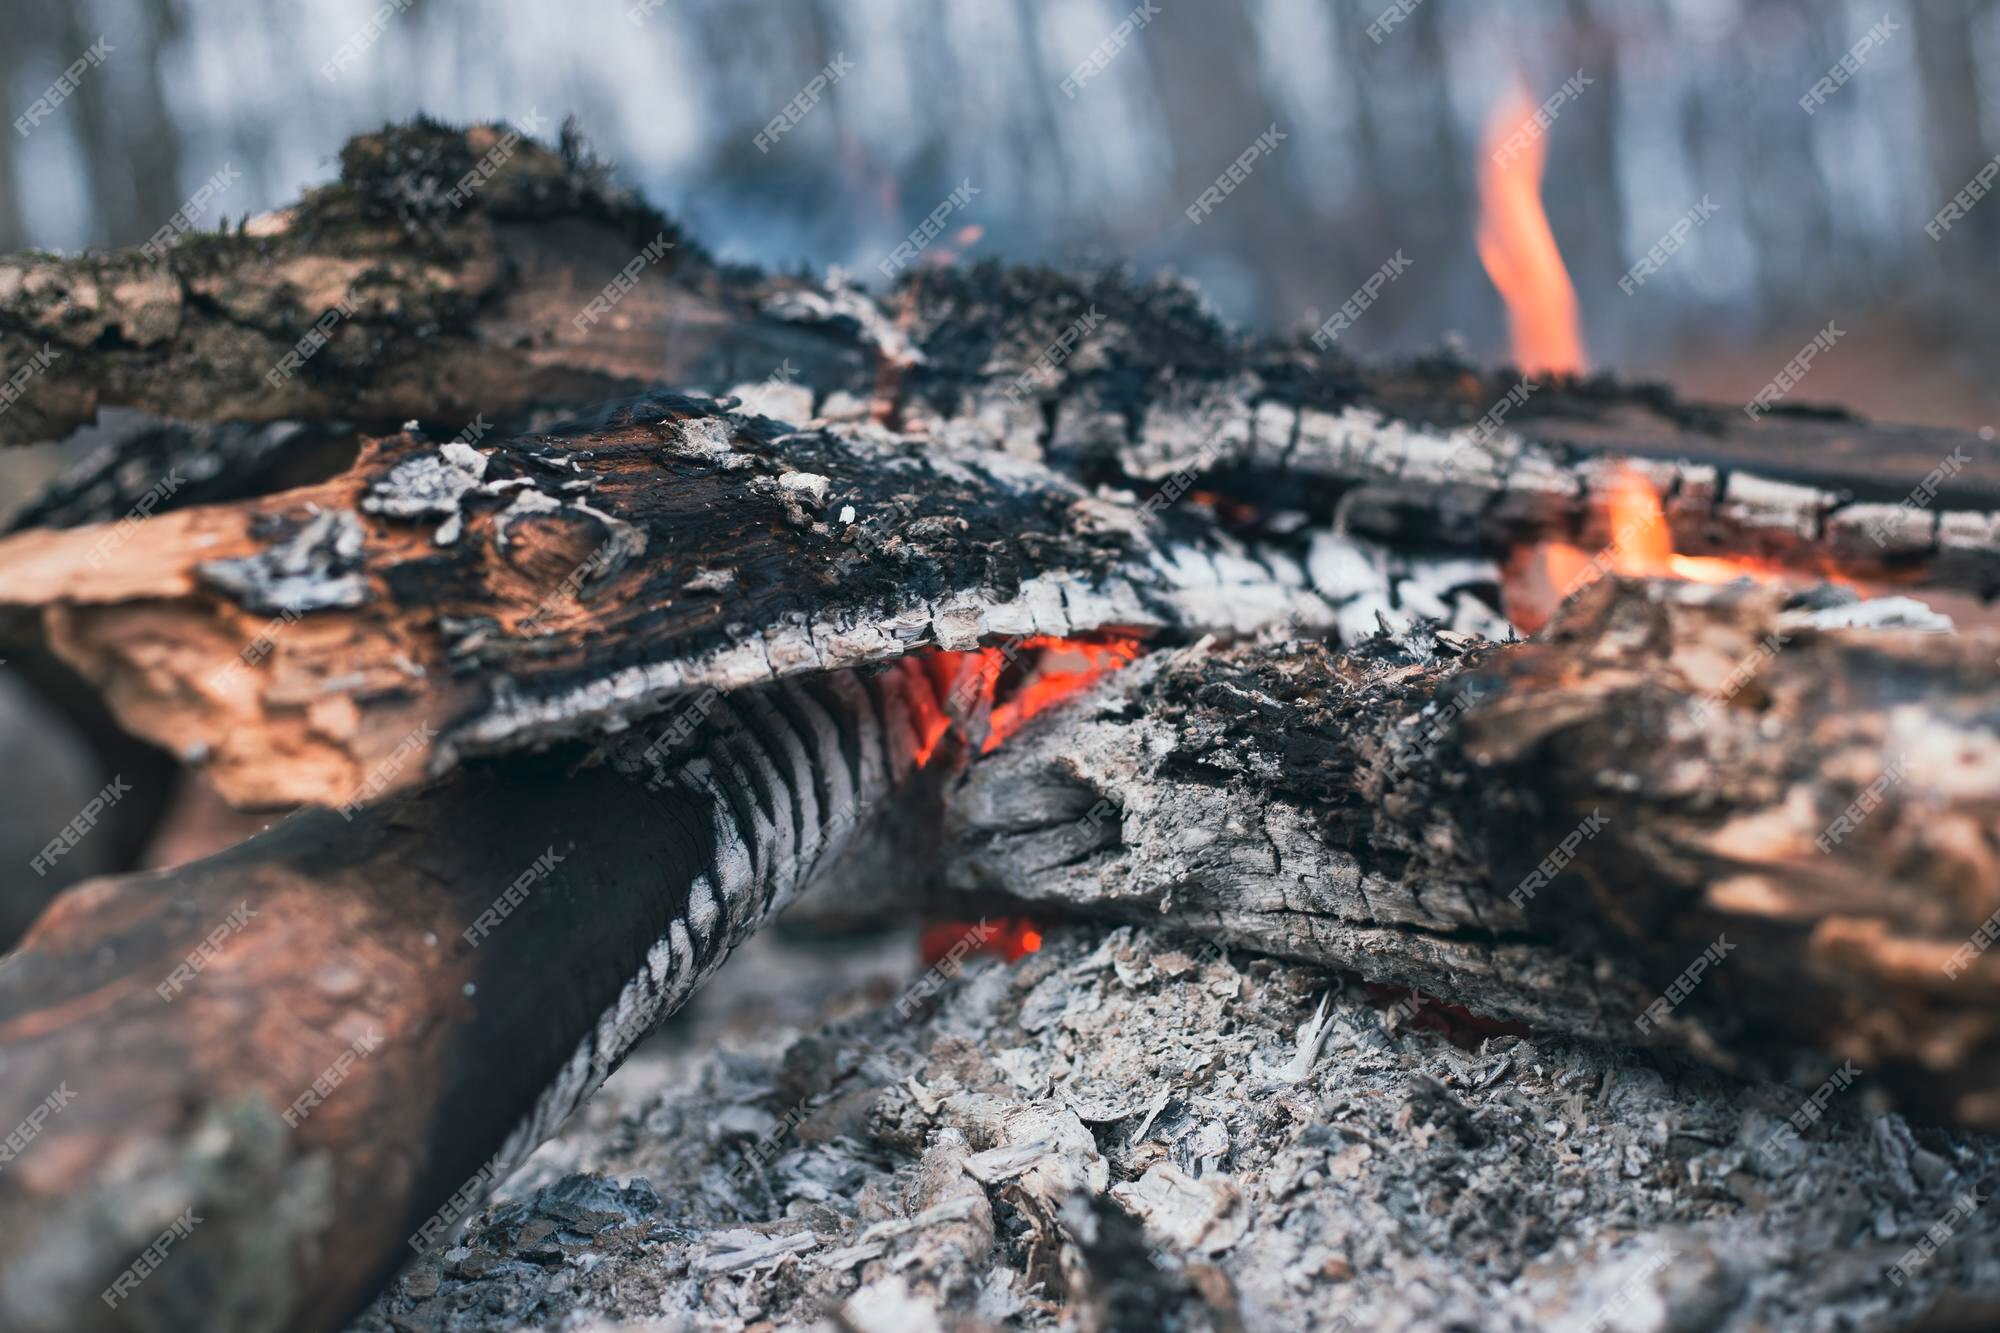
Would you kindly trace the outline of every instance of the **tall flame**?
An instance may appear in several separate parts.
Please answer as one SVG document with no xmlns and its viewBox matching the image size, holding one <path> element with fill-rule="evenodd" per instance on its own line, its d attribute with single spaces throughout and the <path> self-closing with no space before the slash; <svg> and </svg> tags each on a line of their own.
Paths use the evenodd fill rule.
<svg viewBox="0 0 2000 1333">
<path fill-rule="evenodd" d="M 1517 84 L 1498 104 L 1487 122 L 1479 179 L 1481 210 L 1476 246 L 1488 275 L 1508 307 L 1514 361 L 1525 372 L 1582 373 L 1586 368 L 1576 297 L 1542 204 L 1540 192 L 1547 140 L 1532 125 L 1536 107 Z"/>
</svg>

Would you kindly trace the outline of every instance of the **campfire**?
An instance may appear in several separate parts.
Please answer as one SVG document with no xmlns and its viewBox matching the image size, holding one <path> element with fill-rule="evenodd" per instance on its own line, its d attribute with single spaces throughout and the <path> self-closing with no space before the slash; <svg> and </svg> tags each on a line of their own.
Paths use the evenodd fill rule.
<svg viewBox="0 0 2000 1333">
<path fill-rule="evenodd" d="M 152 415 L 38 500 L 0 541 L 0 636 L 38 698 L 121 777 L 37 837 L 37 878 L 61 885 L 0 967 L 1 1118 L 19 1126 L 0 1165 L 0 1326 L 324 1329 L 434 1327 L 481 1302 L 529 1327 L 556 1297 L 705 1326 L 978 1327 L 1261 1327 L 1392 1307 L 1406 1326 L 1608 1326 L 1644 1304 L 1663 1326 L 1780 1327 L 1805 1298 L 1791 1279 L 1836 1247 L 1851 1309 L 1969 1300 L 1956 1270 L 1909 1239 L 2000 1171 L 2000 963 L 1987 953 L 2000 900 L 2000 456 L 1980 433 L 1876 424 L 1834 409 L 1713 407 L 1588 366 L 1577 293 L 1544 210 L 1538 108 L 1511 94 L 1490 121 L 1476 248 L 1509 317 L 1513 364 L 1486 371 L 1444 354 L 1375 368 L 1222 327 L 1179 285 L 969 262 L 982 234 L 939 204 L 885 290 L 725 265 L 571 149 L 422 121 L 351 142 L 339 181 L 199 247 L 200 300 L 194 249 L 0 260 L 0 346 L 61 343 L 0 419 L 7 443 L 59 437 L 114 404 Z M 424 212 L 404 176 L 474 172 L 505 142 L 505 171 L 457 211 Z M 888 969 L 862 984 L 842 970 L 856 925 L 901 931 Z M 168 836 L 206 851 L 84 876 L 86 857 Z M 733 984 L 758 1018 L 741 1050 L 717 1000 Z M 1966 1208 L 1960 1246 L 1989 1256 L 1994 1234 Z"/>
</svg>

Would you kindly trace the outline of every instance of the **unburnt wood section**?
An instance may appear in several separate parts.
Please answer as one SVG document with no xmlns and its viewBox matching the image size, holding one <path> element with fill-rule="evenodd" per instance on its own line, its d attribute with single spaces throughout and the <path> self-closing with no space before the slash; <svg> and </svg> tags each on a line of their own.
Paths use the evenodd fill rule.
<svg viewBox="0 0 2000 1333">
<path fill-rule="evenodd" d="M 708 701 L 689 726 L 636 734 L 609 755 L 572 750 L 467 768 L 446 782 L 355 814 L 309 809 L 230 851 L 165 874 L 89 881 L 62 897 L 0 970 L 0 1039 L 8 1051 L 0 1118 L 16 1126 L 60 1088 L 70 1096 L 0 1173 L 0 1324 L 16 1329 L 336 1329 L 401 1262 L 432 1247 L 596 1087 L 638 1038 L 675 1009 L 745 936 L 813 881 L 834 878 L 850 846 L 936 826 L 936 778 L 961 751 L 928 729 L 942 681 L 914 662 L 865 677 L 839 672 Z M 169 1246 L 172 1260 L 101 1296 L 177 1216 L 200 1221 Z"/>
<path fill-rule="evenodd" d="M 1041 909 L 1168 923 L 1274 954 L 1334 965 L 1547 1029 L 1627 1043 L 1671 1042 L 1726 1066 L 1820 1082 L 1851 1058 L 1873 1086 L 1923 1116 L 1984 1128 L 2000 1124 L 2000 967 L 1972 938 L 2000 903 L 2000 685 L 1993 642 L 1952 635 L 1808 631 L 1785 619 L 1774 591 L 1611 581 L 1591 589 L 1550 633 L 1514 646 L 1378 642 L 1344 654 L 1315 645 L 1156 654 L 1033 723 L 1001 750 L 978 759 L 950 807 L 948 878 L 960 890 L 1011 895 Z M 1647 1012 L 1709 947 L 1726 938 L 1684 1000 Z"/>
<path fill-rule="evenodd" d="M 1238 634 L 1281 620 L 1316 631 L 1333 623 L 1298 562 L 1277 546 L 1249 547 L 1182 512 L 1151 519 L 1026 460 L 868 429 L 804 432 L 723 411 L 714 402 L 660 395 L 622 409 L 608 425 L 472 446 L 402 435 L 372 444 L 352 470 L 318 485 L 230 505 L 182 509 L 137 522 L 22 533 L 0 542 L 0 605 L 103 690 L 128 727 L 206 763 L 223 794 L 241 805 L 373 798 L 470 754 L 506 751 L 615 729 L 688 693 L 891 659 L 927 645 L 958 649 L 1008 637 L 1160 632 Z M 425 728 L 438 734 L 421 764 L 389 765 L 398 748 Z"/>
</svg>

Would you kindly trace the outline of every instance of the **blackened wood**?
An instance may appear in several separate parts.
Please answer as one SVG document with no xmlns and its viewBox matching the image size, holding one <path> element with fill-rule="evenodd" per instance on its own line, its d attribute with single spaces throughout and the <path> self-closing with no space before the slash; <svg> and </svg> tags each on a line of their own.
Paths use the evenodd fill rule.
<svg viewBox="0 0 2000 1333">
<path fill-rule="evenodd" d="M 1551 632 L 1526 643 L 1415 657 L 1393 642 L 1342 653 L 1312 645 L 1153 656 L 1039 720 L 976 765 L 952 805 L 950 880 L 958 890 L 1009 894 L 1044 908 L 1175 924 L 1279 955 L 1337 965 L 1539 1027 L 1624 1043 L 1670 1042 L 1728 1066 L 1820 1081 L 1850 1058 L 1890 1098 L 1924 1116 L 1985 1128 L 2000 1124 L 2000 959 L 1982 948 L 2000 898 L 2000 686 L 1990 640 L 1899 632 L 1818 632 L 1787 625 L 1772 591 L 1611 582 L 1592 588 Z M 1671 989 L 1714 946 L 1685 997 Z"/>
<path fill-rule="evenodd" d="M 1831 567 L 1885 575 L 1914 572 L 1988 595 L 2000 590 L 2000 446 L 1985 432 L 1872 423 L 1836 408 L 1798 405 L 1817 385 L 1810 380 L 1771 410 L 1683 401 L 1665 386 L 1624 383 L 1612 376 L 1527 378 L 1508 368 L 1483 370 L 1446 355 L 1368 367 L 1304 340 L 1248 338 L 1215 321 L 1190 289 L 1167 281 L 1139 283 L 1119 274 L 1063 274 L 986 263 L 925 274 L 885 297 L 919 359 L 899 378 L 896 421 L 953 438 L 981 438 L 1080 474 L 1145 487 L 1191 472 L 1201 488 L 1263 506 L 1337 511 L 1353 532 L 1391 543 L 1499 551 L 1528 541 L 1567 540 L 1595 549 L 1610 541 L 1603 500 L 1615 466 L 1636 459 L 1664 493 L 1676 548 L 1686 553 L 1757 556 L 1816 573 Z"/>
<path fill-rule="evenodd" d="M 240 503 L 0 540 L 0 610 L 102 687 L 128 727 L 207 764 L 223 794 L 242 804 L 371 799 L 472 754 L 507 751 L 616 728 L 687 693 L 887 660 L 931 645 L 957 650 L 1008 638 L 1116 633 L 1243 634 L 1282 620 L 1316 632 L 1334 623 L 1298 561 L 1278 547 L 1248 548 L 1191 513 L 1098 495 L 1032 462 L 869 429 L 799 432 L 701 400 L 660 395 L 626 407 L 606 426 L 471 445 L 401 435 L 372 445 L 351 471 L 320 485 Z M 437 732 L 417 763 L 388 764 L 424 726 Z"/>
<path fill-rule="evenodd" d="M 571 136 L 552 149 L 501 124 L 458 130 L 423 120 L 351 140 L 341 152 L 341 177 L 295 204 L 220 233 L 191 233 L 156 257 L 136 248 L 69 258 L 33 253 L 0 259 L 0 365 L 7 375 L 38 365 L 0 420 L 0 445 L 60 438 L 110 404 L 196 421 L 343 421 L 380 432 L 414 418 L 452 431 L 480 416 L 506 422 L 539 405 L 598 401 L 658 384 L 705 385 L 764 379 L 785 364 L 824 371 L 824 359 L 873 363 L 859 348 L 822 338 L 815 324 L 756 317 L 757 306 L 791 284 L 722 270 L 659 212 L 614 186 Z M 324 344 L 307 356 L 300 344 L 331 311 Z"/>
<path fill-rule="evenodd" d="M 858 289 L 717 266 L 666 217 L 613 187 L 571 137 L 554 152 L 499 126 L 459 132 L 421 121 L 349 142 L 340 181 L 235 235 L 189 237 L 156 264 L 133 251 L 67 261 L 32 255 L 0 263 L 0 366 L 28 365 L 45 344 L 62 353 L 0 420 L 0 442 L 58 436 L 108 402 L 203 420 L 343 420 L 386 431 L 413 417 L 440 434 L 482 417 L 509 428 L 538 406 L 580 405 L 658 385 L 714 391 L 784 384 L 788 416 L 873 414 L 903 429 L 1047 460 L 1086 477 L 1150 486 L 1181 473 L 1234 498 L 1314 508 L 1336 505 L 1355 532 L 1389 541 L 1492 549 L 1552 538 L 1603 546 L 1602 493 L 1610 459 L 1650 459 L 1681 549 L 1888 575 L 1912 571 L 1989 595 L 2000 588 L 2000 445 L 1974 432 L 1870 423 L 1790 394 L 1770 410 L 1683 402 L 1663 387 L 1480 371 L 1446 355 L 1370 369 L 1300 339 L 1249 338 L 1218 323 L 1184 285 L 986 265 L 915 273 L 878 299 Z M 264 374 L 352 290 L 354 311 L 296 374 L 273 385 Z M 650 244 L 659 254 L 620 282 L 616 305 L 588 306 Z M 449 196 L 483 162 L 499 168 L 454 204 Z"/>
<path fill-rule="evenodd" d="M 451 1224 L 561 1123 L 649 1028 L 675 1009 L 736 944 L 815 879 L 836 879 L 845 850 L 897 818 L 935 824 L 935 780 L 961 751 L 944 747 L 921 774 L 922 720 L 939 714 L 931 673 L 903 663 L 866 679 L 842 672 L 708 703 L 682 728 L 633 737 L 608 766 L 567 752 L 466 769 L 447 782 L 355 814 L 306 810 L 232 850 L 165 874 L 88 881 L 63 896 L 0 970 L 0 1121 L 35 1125 L 0 1171 L 0 1324 L 21 1330 L 204 1328 L 227 1331 L 337 1329 L 400 1263 L 449 1236 Z M 199 1219 L 135 1285 L 118 1277 L 177 1216 Z"/>
<path fill-rule="evenodd" d="M 171 486 L 147 506 L 150 513 L 237 500 L 322 482 L 352 465 L 361 441 L 352 429 L 280 423 L 196 424 L 145 420 L 111 433 L 113 437 L 65 471 L 3 525 L 6 532 L 117 521 L 168 480 Z"/>
</svg>

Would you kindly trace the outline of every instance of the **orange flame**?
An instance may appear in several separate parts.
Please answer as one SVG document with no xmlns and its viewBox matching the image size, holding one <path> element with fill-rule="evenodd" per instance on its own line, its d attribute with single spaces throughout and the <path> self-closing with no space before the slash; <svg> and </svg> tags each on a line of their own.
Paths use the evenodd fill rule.
<svg viewBox="0 0 2000 1333">
<path fill-rule="evenodd" d="M 1006 651 L 996 647 L 930 653 L 925 658 L 938 699 L 947 701 L 943 708 L 927 699 L 918 700 L 916 760 L 926 765 L 955 723 L 963 724 L 984 709 L 988 724 L 980 752 L 990 753 L 1033 717 L 1136 659 L 1143 646 L 1138 638 L 1068 639 L 1036 634 L 1019 640 Z M 1020 683 L 1003 699 L 998 697 L 1000 681 L 1018 664 Z"/>
<path fill-rule="evenodd" d="M 968 677 L 976 686 L 974 705 L 989 704 L 989 727 L 981 752 L 991 752 L 1031 718 L 1137 658 L 1142 646 L 1137 638 L 1119 637 L 1094 640 L 1072 640 L 1049 636 L 1031 636 L 1021 640 L 1010 654 L 992 647 L 963 652 L 939 651 L 924 659 L 939 698 L 952 701 L 944 707 L 916 692 L 918 741 L 916 757 L 920 766 L 928 762 L 955 721 L 953 708 L 963 709 L 965 699 L 955 697 Z M 1010 963 L 1042 948 L 1043 935 L 1036 923 L 1028 917 L 1002 917 L 994 930 L 972 947 L 971 954 L 995 954 Z M 924 928 L 919 943 L 926 967 L 935 964 L 971 935 L 972 922 L 938 922 Z M 1006 699 L 995 702 L 999 684 L 1012 662 L 1021 665 L 1022 681 Z"/>
<path fill-rule="evenodd" d="M 1487 273 L 1508 307 L 1513 360 L 1523 372 L 1580 373 L 1587 370 L 1575 294 L 1539 196 L 1547 146 L 1532 119 L 1537 108 L 1517 84 L 1502 100 L 1487 121 L 1479 179 L 1481 210 L 1476 246 Z"/>
<path fill-rule="evenodd" d="M 1023 685 L 1011 698 L 994 706 L 991 715 L 991 727 L 982 751 L 990 753 L 1031 718 L 1138 657 L 1138 640 L 1120 639 L 1103 642 L 1073 641 L 1037 636 L 1023 646 L 1042 648 L 1041 655 Z"/>
<path fill-rule="evenodd" d="M 1606 574 L 1674 578 L 1703 583 L 1724 583 L 1743 576 L 1767 581 L 1780 575 L 1773 566 L 1753 560 L 1679 555 L 1656 486 L 1639 470 L 1625 465 L 1614 473 L 1602 507 L 1611 542 L 1595 555 L 1565 542 L 1547 542 L 1516 548 L 1505 561 L 1502 578 L 1503 605 L 1510 620 L 1525 634 L 1539 630 L 1570 597 Z"/>
</svg>

